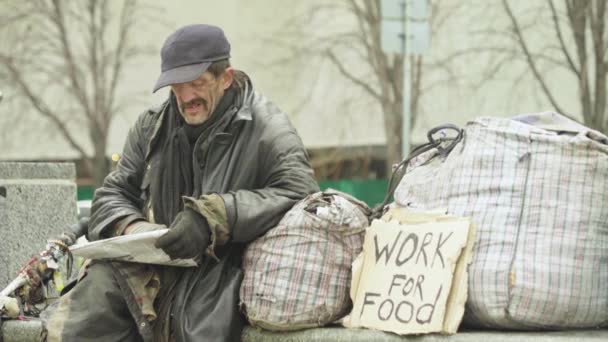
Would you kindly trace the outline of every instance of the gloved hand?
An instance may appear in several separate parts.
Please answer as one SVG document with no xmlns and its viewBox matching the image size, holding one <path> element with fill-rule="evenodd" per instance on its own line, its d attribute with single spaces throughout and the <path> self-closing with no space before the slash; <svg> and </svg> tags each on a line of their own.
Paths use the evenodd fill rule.
<svg viewBox="0 0 608 342">
<path fill-rule="evenodd" d="M 210 240 L 210 229 L 206 220 L 202 215 L 187 207 L 177 215 L 170 228 L 169 232 L 159 238 L 154 246 L 162 249 L 173 259 L 181 258 L 183 259 L 194 258 L 201 254 L 208 247 Z"/>
<path fill-rule="evenodd" d="M 124 234 L 134 234 L 147 232 L 168 228 L 164 225 L 151 223 L 146 221 L 140 220 L 141 221 L 136 221 L 130 224 L 125 230 Z"/>
</svg>

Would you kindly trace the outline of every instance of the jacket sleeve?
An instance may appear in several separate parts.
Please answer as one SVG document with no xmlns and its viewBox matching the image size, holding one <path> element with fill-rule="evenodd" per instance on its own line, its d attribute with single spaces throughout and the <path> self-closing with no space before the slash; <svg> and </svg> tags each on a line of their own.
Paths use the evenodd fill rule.
<svg viewBox="0 0 608 342">
<path fill-rule="evenodd" d="M 265 156 L 262 166 L 263 187 L 252 190 L 238 190 L 221 195 L 225 204 L 231 238 L 235 242 L 249 242 L 264 234 L 268 230 L 277 224 L 284 214 L 297 202 L 312 193 L 319 191 L 306 151 L 300 138 L 294 129 L 289 125 L 289 129 L 281 131 L 263 151 Z"/>
<path fill-rule="evenodd" d="M 98 188 L 95 192 L 92 209 L 88 238 L 93 241 L 113 236 L 115 226 L 119 221 L 126 222 L 145 218 L 141 210 L 143 206 L 141 185 L 145 166 L 146 136 L 145 132 L 152 115 L 149 111 L 145 111 L 139 118 L 128 134 L 121 158 L 115 171 L 111 172 L 105 179 L 102 187 Z"/>
</svg>

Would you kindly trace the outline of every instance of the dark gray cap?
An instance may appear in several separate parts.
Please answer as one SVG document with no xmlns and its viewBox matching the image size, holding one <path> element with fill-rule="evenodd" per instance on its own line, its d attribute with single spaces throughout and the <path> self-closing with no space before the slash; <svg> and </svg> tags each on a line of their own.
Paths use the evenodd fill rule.
<svg viewBox="0 0 608 342">
<path fill-rule="evenodd" d="M 154 92 L 163 87 L 173 84 L 189 82 L 198 78 L 213 62 L 230 58 L 230 45 L 222 29 L 215 26 L 200 24 L 195 25 L 189 25 L 181 28 L 168 37 L 163 46 L 161 52 L 161 74 L 154 88 Z"/>
</svg>

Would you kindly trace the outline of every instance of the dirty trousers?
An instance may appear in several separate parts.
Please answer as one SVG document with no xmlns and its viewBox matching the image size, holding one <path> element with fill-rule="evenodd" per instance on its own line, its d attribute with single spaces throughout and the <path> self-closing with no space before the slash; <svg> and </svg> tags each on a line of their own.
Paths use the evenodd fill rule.
<svg viewBox="0 0 608 342">
<path fill-rule="evenodd" d="M 99 342 L 112 341 L 139 342 L 143 341 L 135 322 L 127 306 L 124 296 L 117 283 L 111 264 L 103 262 L 94 263 L 88 268 L 86 276 L 69 292 L 60 298 L 58 306 L 51 316 L 47 323 L 47 342 L 70 342 L 74 341 L 85 342 Z"/>
</svg>

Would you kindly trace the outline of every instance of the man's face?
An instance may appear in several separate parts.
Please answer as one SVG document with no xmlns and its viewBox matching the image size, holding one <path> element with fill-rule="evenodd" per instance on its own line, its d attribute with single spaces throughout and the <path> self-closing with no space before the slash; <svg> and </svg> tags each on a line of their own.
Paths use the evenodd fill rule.
<svg viewBox="0 0 608 342">
<path fill-rule="evenodd" d="M 176 97 L 180 113 L 188 124 L 193 125 L 197 125 L 201 124 L 207 120 L 219 102 L 225 91 L 231 83 L 232 77 L 228 82 L 227 77 L 231 76 L 232 70 L 227 70 L 216 78 L 209 71 L 205 71 L 199 78 L 190 82 L 171 85 L 171 88 Z"/>
</svg>

